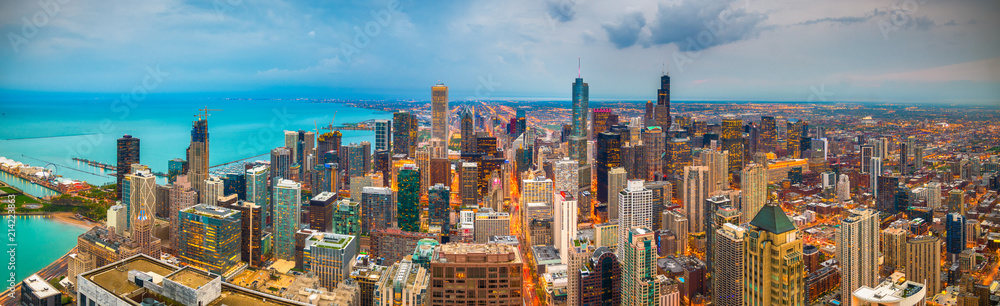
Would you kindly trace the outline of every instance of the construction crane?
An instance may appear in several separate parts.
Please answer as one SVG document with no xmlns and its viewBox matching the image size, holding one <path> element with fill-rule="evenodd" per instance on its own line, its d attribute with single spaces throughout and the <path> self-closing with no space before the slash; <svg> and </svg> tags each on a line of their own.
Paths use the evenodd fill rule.
<svg viewBox="0 0 1000 306">
<path fill-rule="evenodd" d="M 326 131 L 332 132 L 335 130 L 334 126 L 335 118 L 337 114 L 337 112 L 335 112 L 333 116 L 329 125 L 319 129 L 328 130 Z M 317 130 L 317 134 L 318 134 L 318 128 Z"/>
<path fill-rule="evenodd" d="M 203 112 L 203 114 L 198 114 L 193 116 L 198 117 L 199 117 L 199 121 L 200 120 L 204 119 L 207 120 L 207 118 L 210 114 L 208 113 L 211 111 L 224 111 L 221 109 L 208 109 L 207 105 L 206 104 L 205 108 L 198 110 Z"/>
</svg>

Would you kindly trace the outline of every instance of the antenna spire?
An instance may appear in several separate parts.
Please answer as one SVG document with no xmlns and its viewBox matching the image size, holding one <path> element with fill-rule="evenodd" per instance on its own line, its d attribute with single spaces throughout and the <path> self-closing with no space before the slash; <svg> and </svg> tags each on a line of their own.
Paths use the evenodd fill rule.
<svg viewBox="0 0 1000 306">
<path fill-rule="evenodd" d="M 578 57 L 578 78 L 581 78 L 581 67 L 582 61 L 580 57 Z"/>
</svg>

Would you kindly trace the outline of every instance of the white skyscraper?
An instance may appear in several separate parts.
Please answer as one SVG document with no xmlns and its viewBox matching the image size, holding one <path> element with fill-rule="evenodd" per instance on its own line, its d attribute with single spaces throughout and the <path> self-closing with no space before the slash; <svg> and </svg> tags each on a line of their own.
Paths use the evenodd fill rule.
<svg viewBox="0 0 1000 306">
<path fill-rule="evenodd" d="M 574 198 L 577 196 L 577 192 L 579 188 L 579 181 L 578 177 L 579 173 L 579 165 L 577 161 L 566 158 L 565 157 L 564 159 L 556 162 L 554 166 L 555 180 L 555 191 L 564 191 L 571 192 Z"/>
<path fill-rule="evenodd" d="M 620 210 L 618 226 L 618 251 L 627 247 L 628 231 L 634 227 L 641 227 L 648 228 L 652 227 L 653 214 L 652 199 L 652 191 L 644 187 L 644 180 L 628 180 L 626 188 L 618 193 Z"/>
<path fill-rule="evenodd" d="M 743 305 L 744 280 L 743 275 L 745 269 L 744 260 L 746 253 L 744 242 L 745 229 L 730 223 L 724 223 L 715 233 L 715 248 L 713 261 L 718 268 L 713 276 L 713 300 L 715 305 Z"/>
<path fill-rule="evenodd" d="M 859 208 L 851 210 L 849 216 L 842 220 L 840 227 L 836 229 L 835 238 L 837 254 L 837 259 L 840 263 L 841 269 L 841 289 L 842 295 L 848 295 L 855 290 L 863 286 L 874 287 L 878 282 L 878 278 L 880 235 L 878 212 L 872 209 Z"/>
<path fill-rule="evenodd" d="M 840 174 L 839 178 L 837 182 L 836 189 L 837 200 L 842 203 L 850 200 L 850 182 L 849 178 L 847 174 Z"/>
<path fill-rule="evenodd" d="M 928 207 L 932 209 L 936 209 L 940 207 L 941 203 L 941 183 L 937 182 L 928 182 L 927 185 L 927 197 L 926 202 Z"/>
<path fill-rule="evenodd" d="M 877 187 L 878 177 L 882 174 L 881 170 L 882 166 L 882 157 L 872 157 L 869 162 L 870 162 L 869 185 L 869 189 L 873 195 L 877 195 Z"/>
<path fill-rule="evenodd" d="M 685 211 L 687 215 L 690 234 L 705 232 L 704 225 L 704 206 L 705 200 L 708 196 L 708 187 L 709 183 L 708 176 L 709 168 L 704 166 L 685 166 L 682 189 L 682 199 Z"/>
<path fill-rule="evenodd" d="M 208 179 L 205 180 L 205 187 L 206 187 L 203 203 L 212 206 L 217 206 L 218 198 L 224 195 L 224 183 L 221 178 L 213 175 L 210 175 Z"/>
<path fill-rule="evenodd" d="M 709 182 L 708 187 L 708 194 L 714 194 L 716 191 L 729 189 L 728 169 L 728 151 L 704 150 L 701 155 L 702 166 L 706 166 L 709 172 L 708 177 Z"/>
<path fill-rule="evenodd" d="M 741 183 L 743 202 L 741 209 L 741 223 L 749 222 L 766 203 L 767 199 L 767 177 L 768 171 L 766 166 L 759 164 L 749 164 L 742 170 Z"/>
<path fill-rule="evenodd" d="M 576 239 L 577 225 L 577 201 L 571 192 L 560 191 L 555 193 L 554 198 L 555 199 L 553 232 L 554 236 L 554 245 L 559 250 L 561 257 L 561 264 L 568 264 L 572 247 L 572 241 Z"/>
</svg>

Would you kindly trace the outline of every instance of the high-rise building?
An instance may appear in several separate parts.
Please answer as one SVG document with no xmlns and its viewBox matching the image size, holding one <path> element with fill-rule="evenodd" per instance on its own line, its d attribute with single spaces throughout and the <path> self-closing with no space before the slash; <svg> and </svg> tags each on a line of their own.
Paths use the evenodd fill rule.
<svg viewBox="0 0 1000 306">
<path fill-rule="evenodd" d="M 587 126 L 587 118 L 589 111 L 589 85 L 583 82 L 582 78 L 578 77 L 572 85 L 572 123 L 573 127 L 572 134 L 574 136 L 586 136 Z"/>
<path fill-rule="evenodd" d="M 941 292 L 941 266 L 942 262 L 941 257 L 940 241 L 938 237 L 932 236 L 916 236 L 906 241 L 905 252 L 906 256 L 905 273 L 907 279 L 919 280 L 927 286 L 927 292 Z"/>
<path fill-rule="evenodd" d="M 718 267 L 723 267 L 714 271 L 712 275 L 713 291 L 712 289 L 713 304 L 721 306 L 743 306 L 744 277 L 745 269 L 744 257 L 746 253 L 746 247 L 744 243 L 745 229 L 730 223 L 726 223 L 712 233 L 715 237 L 715 244 L 714 257 L 711 261 Z"/>
<path fill-rule="evenodd" d="M 192 123 L 191 141 L 186 153 L 188 164 L 187 173 L 189 181 L 192 183 L 192 187 L 200 193 L 204 192 L 204 187 L 205 181 L 208 177 L 209 161 L 209 135 L 207 127 L 207 118 L 200 118 Z M 204 202 L 204 198 L 200 198 L 200 202 Z"/>
<path fill-rule="evenodd" d="M 965 206 L 965 196 L 964 191 L 959 188 L 953 188 L 948 193 L 948 209 L 949 213 L 957 213 L 965 216 L 966 211 Z"/>
<path fill-rule="evenodd" d="M 405 111 L 401 111 L 393 114 L 392 141 L 392 148 L 393 155 L 398 154 L 413 155 L 415 152 L 417 130 L 417 120 L 415 115 Z"/>
<path fill-rule="evenodd" d="M 967 236 L 965 223 L 966 223 L 966 219 L 964 215 L 953 212 L 946 215 L 945 230 L 946 228 L 946 249 L 949 256 L 954 259 L 966 248 L 966 237 Z"/>
<path fill-rule="evenodd" d="M 866 144 L 861 146 L 860 149 L 861 156 L 860 163 L 861 173 L 871 173 L 871 165 L 872 165 L 871 161 L 874 156 L 875 158 L 874 151 L 874 146 Z"/>
<path fill-rule="evenodd" d="M 577 161 L 565 158 L 554 163 L 554 172 L 555 176 L 554 189 L 556 191 L 566 191 L 572 194 L 573 197 L 576 197 L 579 186 L 579 180 L 578 176 L 579 172 L 579 164 Z"/>
<path fill-rule="evenodd" d="M 461 305 L 476 304 L 507 305 L 522 305 L 523 262 L 516 247 L 508 244 L 481 244 L 449 243 L 439 245 L 434 260 L 430 261 L 431 284 L 442 284 L 430 286 L 428 294 L 430 298 L 428 305 L 444 305 L 448 304 Z M 462 271 L 466 272 L 450 272 L 448 271 Z"/>
<path fill-rule="evenodd" d="M 491 210 L 486 210 L 485 212 L 481 210 L 480 212 L 475 214 L 475 218 L 473 222 L 474 228 L 474 241 L 477 243 L 485 243 L 489 242 L 490 238 L 494 236 L 506 236 L 511 234 L 509 227 L 511 218 L 509 213 L 503 212 L 498 212 Z"/>
<path fill-rule="evenodd" d="M 211 206 L 217 206 L 218 198 L 224 195 L 224 183 L 222 179 L 217 176 L 213 175 L 209 175 L 204 184 L 205 188 L 202 192 L 202 202 Z"/>
<path fill-rule="evenodd" d="M 863 286 L 874 287 L 878 282 L 879 274 L 878 267 L 880 242 L 879 213 L 871 209 L 860 208 L 851 210 L 849 216 L 841 220 L 840 227 L 836 229 L 835 236 L 837 259 L 841 264 L 841 292 L 843 296 Z M 850 305 L 850 301 L 846 301 L 845 305 Z"/>
<path fill-rule="evenodd" d="M 432 87 L 432 126 L 431 137 L 445 140 L 449 140 L 449 127 L 450 111 L 448 97 L 448 87 L 443 84 L 437 84 Z"/>
<path fill-rule="evenodd" d="M 621 149 L 622 144 L 620 134 L 608 132 L 604 132 L 596 135 L 595 161 L 594 165 L 597 178 L 597 184 L 596 193 L 598 202 L 607 203 L 609 197 L 615 194 L 609 191 L 608 178 L 609 171 L 613 168 L 617 167 L 621 167 L 622 162 Z M 560 179 L 557 174 L 557 181 Z"/>
<path fill-rule="evenodd" d="M 392 121 L 385 119 L 375 120 L 375 125 L 374 129 L 375 133 L 375 138 L 374 151 L 387 151 L 391 150 L 392 138 Z"/>
<path fill-rule="evenodd" d="M 597 135 L 606 131 L 607 131 L 609 126 L 617 124 L 617 122 L 613 122 L 610 120 L 618 120 L 612 109 L 606 108 L 596 108 L 592 110 L 591 117 L 591 127 L 589 130 L 589 140 L 596 140 Z"/>
<path fill-rule="evenodd" d="M 769 204 L 764 206 L 752 220 L 744 238 L 746 248 L 744 280 L 746 285 L 743 298 L 744 302 L 750 305 L 802 305 L 805 300 L 803 250 L 802 240 L 796 227 L 779 206 Z"/>
<path fill-rule="evenodd" d="M 775 118 L 772 116 L 762 116 L 760 123 L 760 134 L 758 148 L 758 152 L 771 153 L 777 153 L 777 130 Z"/>
<path fill-rule="evenodd" d="M 225 207 L 240 212 L 241 219 L 240 223 L 241 227 L 240 231 L 241 243 L 240 257 L 242 261 L 247 263 L 250 267 L 261 267 L 264 261 L 268 249 L 264 247 L 264 243 L 269 243 L 270 237 L 268 236 L 265 241 L 265 236 L 263 232 L 265 226 L 260 222 L 264 219 L 260 216 L 263 214 L 262 207 L 252 202 L 246 201 L 239 201 Z"/>
<path fill-rule="evenodd" d="M 607 200 L 608 206 L 608 221 L 614 220 L 618 220 L 620 215 L 620 206 L 618 193 L 622 191 L 626 186 L 628 178 L 628 173 L 621 167 L 616 167 L 609 170 L 607 181 L 608 181 L 607 192 L 609 195 Z"/>
<path fill-rule="evenodd" d="M 551 207 L 553 202 L 554 188 L 552 180 L 539 176 L 530 179 L 522 180 L 521 196 L 522 200 L 522 205 L 525 205 L 529 203 L 543 203 L 546 205 Z"/>
<path fill-rule="evenodd" d="M 669 130 L 671 126 L 670 101 L 670 77 L 664 70 L 664 74 L 661 77 L 661 86 L 657 93 L 657 103 L 654 109 L 654 114 L 653 118 L 656 122 L 656 125 L 660 126 L 665 130 Z"/>
<path fill-rule="evenodd" d="M 850 193 L 851 189 L 849 176 L 846 174 L 840 174 L 837 181 L 836 186 L 836 197 L 838 201 L 842 203 L 846 202 L 850 200 Z"/>
<path fill-rule="evenodd" d="M 701 158 L 702 166 L 706 166 L 709 170 L 708 175 L 708 194 L 715 194 L 718 190 L 729 190 L 729 174 L 728 151 L 705 150 L 701 152 Z"/>
<path fill-rule="evenodd" d="M 903 270 L 907 261 L 905 250 L 908 233 L 906 229 L 899 227 L 890 227 L 881 231 L 881 251 L 883 255 L 883 270 L 890 271 Z"/>
<path fill-rule="evenodd" d="M 451 228 L 450 219 L 450 213 L 451 209 L 450 204 L 450 188 L 442 184 L 437 184 L 430 187 L 428 195 L 428 223 L 430 227 L 436 227 L 440 229 L 440 233 L 444 234 L 448 234 Z"/>
<path fill-rule="evenodd" d="M 360 203 L 351 199 L 341 199 L 335 203 L 332 216 L 332 227 L 331 232 L 336 234 L 357 236 L 361 234 L 361 225 L 360 221 L 361 211 Z"/>
<path fill-rule="evenodd" d="M 805 127 L 805 122 L 798 119 L 789 119 L 787 122 L 786 138 L 787 148 L 787 155 L 793 158 L 802 158 L 801 154 L 803 145 L 802 142 L 803 137 L 806 136 L 804 129 Z"/>
<path fill-rule="evenodd" d="M 733 172 L 741 170 L 744 163 L 743 130 L 743 123 L 741 119 L 727 118 L 722 121 L 723 128 L 721 136 L 722 148 L 723 151 L 728 151 L 728 171 Z"/>
<path fill-rule="evenodd" d="M 562 191 L 557 191 L 554 195 L 554 223 L 553 227 L 554 245 L 560 252 L 560 258 L 563 264 L 569 264 L 569 259 L 570 251 L 572 247 L 572 241 L 576 240 L 577 226 L 577 201 L 572 192 Z"/>
<path fill-rule="evenodd" d="M 420 221 L 419 217 L 420 207 L 420 169 L 409 163 L 399 170 L 398 179 L 397 206 L 397 221 L 398 227 L 405 231 L 420 232 Z"/>
<path fill-rule="evenodd" d="M 140 163 L 140 139 L 132 137 L 131 135 L 125 135 L 117 140 L 117 164 L 116 171 L 117 180 L 116 199 L 122 200 L 122 190 L 124 177 L 131 172 L 131 165 Z"/>
<path fill-rule="evenodd" d="M 891 215 L 899 212 L 896 206 L 896 190 L 899 184 L 899 177 L 895 176 L 878 176 L 876 180 L 876 189 L 875 193 L 876 199 L 876 209 L 880 212 L 884 213 L 887 215 Z"/>
<path fill-rule="evenodd" d="M 459 195 L 461 200 L 461 205 L 464 207 L 477 207 L 479 198 L 478 185 L 478 164 L 473 162 L 463 162 L 461 165 L 461 171 L 459 174 L 460 186 Z"/>
<path fill-rule="evenodd" d="M 317 231 L 324 232 L 330 231 L 333 223 L 333 214 L 337 200 L 337 195 L 331 192 L 322 192 L 315 195 L 309 201 L 309 205 L 307 209 L 307 219 L 302 222 L 309 222 L 309 228 Z"/>
<path fill-rule="evenodd" d="M 222 207 L 200 204 L 180 211 L 179 220 L 179 230 L 175 239 L 179 239 L 177 255 L 184 263 L 221 275 L 226 275 L 239 267 L 243 242 L 241 232 L 242 228 L 242 215 L 240 211 Z"/>
<path fill-rule="evenodd" d="M 606 247 L 598 247 L 593 253 L 583 264 L 581 269 L 570 271 L 570 273 L 579 273 L 580 303 L 575 305 L 591 306 L 614 305 L 621 305 L 622 297 L 621 287 L 622 283 L 621 278 L 621 266 L 618 258 L 612 250 Z"/>
<path fill-rule="evenodd" d="M 662 174 L 662 161 L 661 157 L 665 149 L 664 144 L 665 136 L 661 127 L 657 126 L 652 126 L 643 130 L 642 135 L 642 141 L 644 148 L 642 165 L 644 165 L 643 171 L 645 180 L 654 181 L 658 180 Z"/>
<path fill-rule="evenodd" d="M 704 208 L 705 213 L 704 220 L 707 223 L 704 225 L 706 237 L 705 252 L 705 258 L 710 259 L 715 258 L 716 244 L 716 237 L 715 232 L 722 227 L 723 224 L 730 223 L 737 224 L 740 220 L 740 211 L 733 206 L 733 201 L 726 195 L 719 195 L 705 199 Z M 713 274 L 717 271 L 714 260 L 706 260 L 706 267 L 708 272 Z"/>
<path fill-rule="evenodd" d="M 470 153 L 477 152 L 476 143 L 475 112 L 472 106 L 466 106 L 461 110 L 460 115 L 461 137 L 461 153 Z"/>
<path fill-rule="evenodd" d="M 303 269 L 316 275 L 319 280 L 319 286 L 327 288 L 336 288 L 339 283 L 350 277 L 351 269 L 351 261 L 358 255 L 359 243 L 355 236 L 319 232 L 306 238 L 303 250 Z"/>
<path fill-rule="evenodd" d="M 273 182 L 280 178 L 284 178 L 286 179 L 290 178 L 290 168 L 293 163 L 290 149 L 286 147 L 277 147 L 279 148 L 272 149 L 270 153 L 270 178 Z"/>
<path fill-rule="evenodd" d="M 656 280 L 657 270 L 656 266 L 657 252 L 654 232 L 646 227 L 636 227 L 630 229 L 624 233 L 627 243 L 622 243 L 618 252 L 621 256 L 622 276 L 621 280 L 622 304 L 627 305 L 649 306 L 658 305 L 659 297 L 659 287 Z"/>
<path fill-rule="evenodd" d="M 941 182 L 928 182 L 927 185 L 927 197 L 926 202 L 928 207 L 932 209 L 938 209 L 941 205 Z"/>
<path fill-rule="evenodd" d="M 274 219 L 273 223 L 274 243 L 274 258 L 281 259 L 290 261 L 294 260 L 295 232 L 298 231 L 301 223 L 301 184 L 287 179 L 278 179 L 275 184 L 273 194 L 273 199 Z"/>
<path fill-rule="evenodd" d="M 685 212 L 689 220 L 688 225 L 688 232 L 692 234 L 706 232 L 704 218 L 705 214 L 704 207 L 705 200 L 708 196 L 708 168 L 703 166 L 690 166 L 684 168 L 683 184 L 681 188 L 682 193 L 681 198 Z"/>
<path fill-rule="evenodd" d="M 768 195 L 767 186 L 767 178 L 768 170 L 766 166 L 759 164 L 749 164 L 742 170 L 741 181 L 742 195 L 743 199 L 742 212 L 743 210 L 741 224 L 748 222 L 753 219 L 757 212 L 766 204 Z"/>
<path fill-rule="evenodd" d="M 630 244 L 628 232 L 636 227 L 647 228 L 647 229 L 652 227 L 653 214 L 652 191 L 645 188 L 643 180 L 628 180 L 626 188 L 618 192 L 620 211 L 618 221 L 619 230 L 618 245 L 619 250 L 626 247 Z"/>
<path fill-rule="evenodd" d="M 684 137 L 682 138 L 673 138 L 666 142 L 666 157 L 663 166 L 665 175 L 670 175 L 673 177 L 680 177 L 683 173 L 683 168 L 692 165 L 691 137 Z"/>
</svg>

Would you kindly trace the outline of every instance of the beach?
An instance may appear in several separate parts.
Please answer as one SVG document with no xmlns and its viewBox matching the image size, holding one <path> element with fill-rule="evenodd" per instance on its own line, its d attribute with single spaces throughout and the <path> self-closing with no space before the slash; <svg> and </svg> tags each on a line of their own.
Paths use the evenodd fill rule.
<svg viewBox="0 0 1000 306">
<path fill-rule="evenodd" d="M 48 215 L 53 219 L 58 222 L 75 226 L 88 230 L 95 226 L 99 223 L 92 222 L 85 220 L 75 219 L 75 213 L 69 212 L 55 212 Z"/>
</svg>

